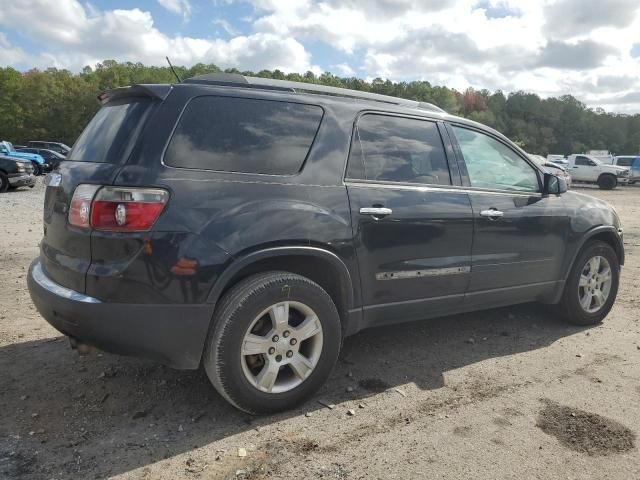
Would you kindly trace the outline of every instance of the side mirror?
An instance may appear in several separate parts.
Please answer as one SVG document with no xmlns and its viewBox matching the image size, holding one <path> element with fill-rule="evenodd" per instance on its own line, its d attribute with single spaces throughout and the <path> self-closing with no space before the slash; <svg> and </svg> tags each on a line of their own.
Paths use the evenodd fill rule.
<svg viewBox="0 0 640 480">
<path fill-rule="evenodd" d="M 567 192 L 567 186 L 566 182 L 563 178 L 550 173 L 544 173 L 544 193 L 549 194 L 553 194 L 558 195 Z"/>
</svg>

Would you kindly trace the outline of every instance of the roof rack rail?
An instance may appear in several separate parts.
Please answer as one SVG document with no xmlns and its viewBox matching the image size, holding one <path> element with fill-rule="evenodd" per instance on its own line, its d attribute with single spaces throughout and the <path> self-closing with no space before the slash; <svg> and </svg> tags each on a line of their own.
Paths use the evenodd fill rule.
<svg viewBox="0 0 640 480">
<path fill-rule="evenodd" d="M 373 93 L 309 83 L 245 76 L 238 74 L 215 73 L 206 74 L 184 79 L 182 83 L 218 85 L 245 88 L 253 88 L 270 90 L 287 91 L 295 93 L 308 93 L 321 94 L 373 101 L 442 113 L 446 112 L 433 104 Z"/>
</svg>

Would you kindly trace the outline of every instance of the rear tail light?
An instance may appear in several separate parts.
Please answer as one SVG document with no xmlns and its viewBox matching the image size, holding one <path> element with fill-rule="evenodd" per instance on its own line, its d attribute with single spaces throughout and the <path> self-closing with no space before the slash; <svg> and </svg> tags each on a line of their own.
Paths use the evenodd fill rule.
<svg viewBox="0 0 640 480">
<path fill-rule="evenodd" d="M 169 197 L 169 193 L 165 190 L 157 188 L 116 187 L 103 187 L 92 185 L 79 185 L 74 193 L 69 214 L 69 222 L 75 226 L 103 231 L 120 231 L 124 232 L 141 231 L 146 231 L 151 228 L 161 213 Z"/>
<path fill-rule="evenodd" d="M 100 187 L 99 185 L 81 184 L 75 190 L 71 202 L 68 217 L 69 223 L 74 226 L 87 229 L 90 228 L 90 220 L 91 204 L 94 196 Z"/>
</svg>

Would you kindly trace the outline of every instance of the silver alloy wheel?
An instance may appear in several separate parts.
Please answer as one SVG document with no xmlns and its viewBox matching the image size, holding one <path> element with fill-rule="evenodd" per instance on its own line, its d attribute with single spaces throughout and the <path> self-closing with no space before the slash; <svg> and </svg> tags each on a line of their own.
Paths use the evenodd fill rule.
<svg viewBox="0 0 640 480">
<path fill-rule="evenodd" d="M 316 367 L 321 355 L 323 343 L 323 335 L 322 326 L 316 313 L 308 306 L 300 302 L 286 301 L 272 305 L 257 315 L 245 333 L 241 347 L 241 362 L 243 371 L 248 381 L 257 389 L 269 393 L 281 393 L 294 389 L 306 380 Z"/>
<path fill-rule="evenodd" d="M 586 262 L 581 272 L 578 289 L 579 302 L 583 310 L 588 313 L 596 313 L 604 306 L 609 296 L 612 284 L 612 273 L 610 265 L 607 259 L 601 256 L 594 256 Z"/>
</svg>

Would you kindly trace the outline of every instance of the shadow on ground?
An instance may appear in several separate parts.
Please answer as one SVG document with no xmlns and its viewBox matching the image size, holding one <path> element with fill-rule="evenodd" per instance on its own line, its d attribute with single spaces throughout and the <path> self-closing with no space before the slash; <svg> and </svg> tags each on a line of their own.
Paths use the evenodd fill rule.
<svg viewBox="0 0 640 480">
<path fill-rule="evenodd" d="M 443 375 L 448 371 L 488 359 L 543 348 L 560 338 L 580 331 L 553 318 L 545 307 L 536 304 L 507 308 L 368 330 L 346 340 L 336 369 L 325 387 L 316 397 L 292 412 L 266 417 L 251 417 L 232 408 L 215 392 L 202 371 L 177 371 L 145 361 L 104 354 L 79 357 L 62 337 L 0 347 L 0 459 L 0 477 L 18 478 L 100 478 L 126 472 L 193 449 L 257 426 L 265 425 L 323 407 L 316 401 L 321 398 L 336 403 L 370 396 L 381 390 L 412 382 L 425 391 L 443 387 Z M 355 387 L 351 393 L 346 391 L 348 386 Z"/>
</svg>

